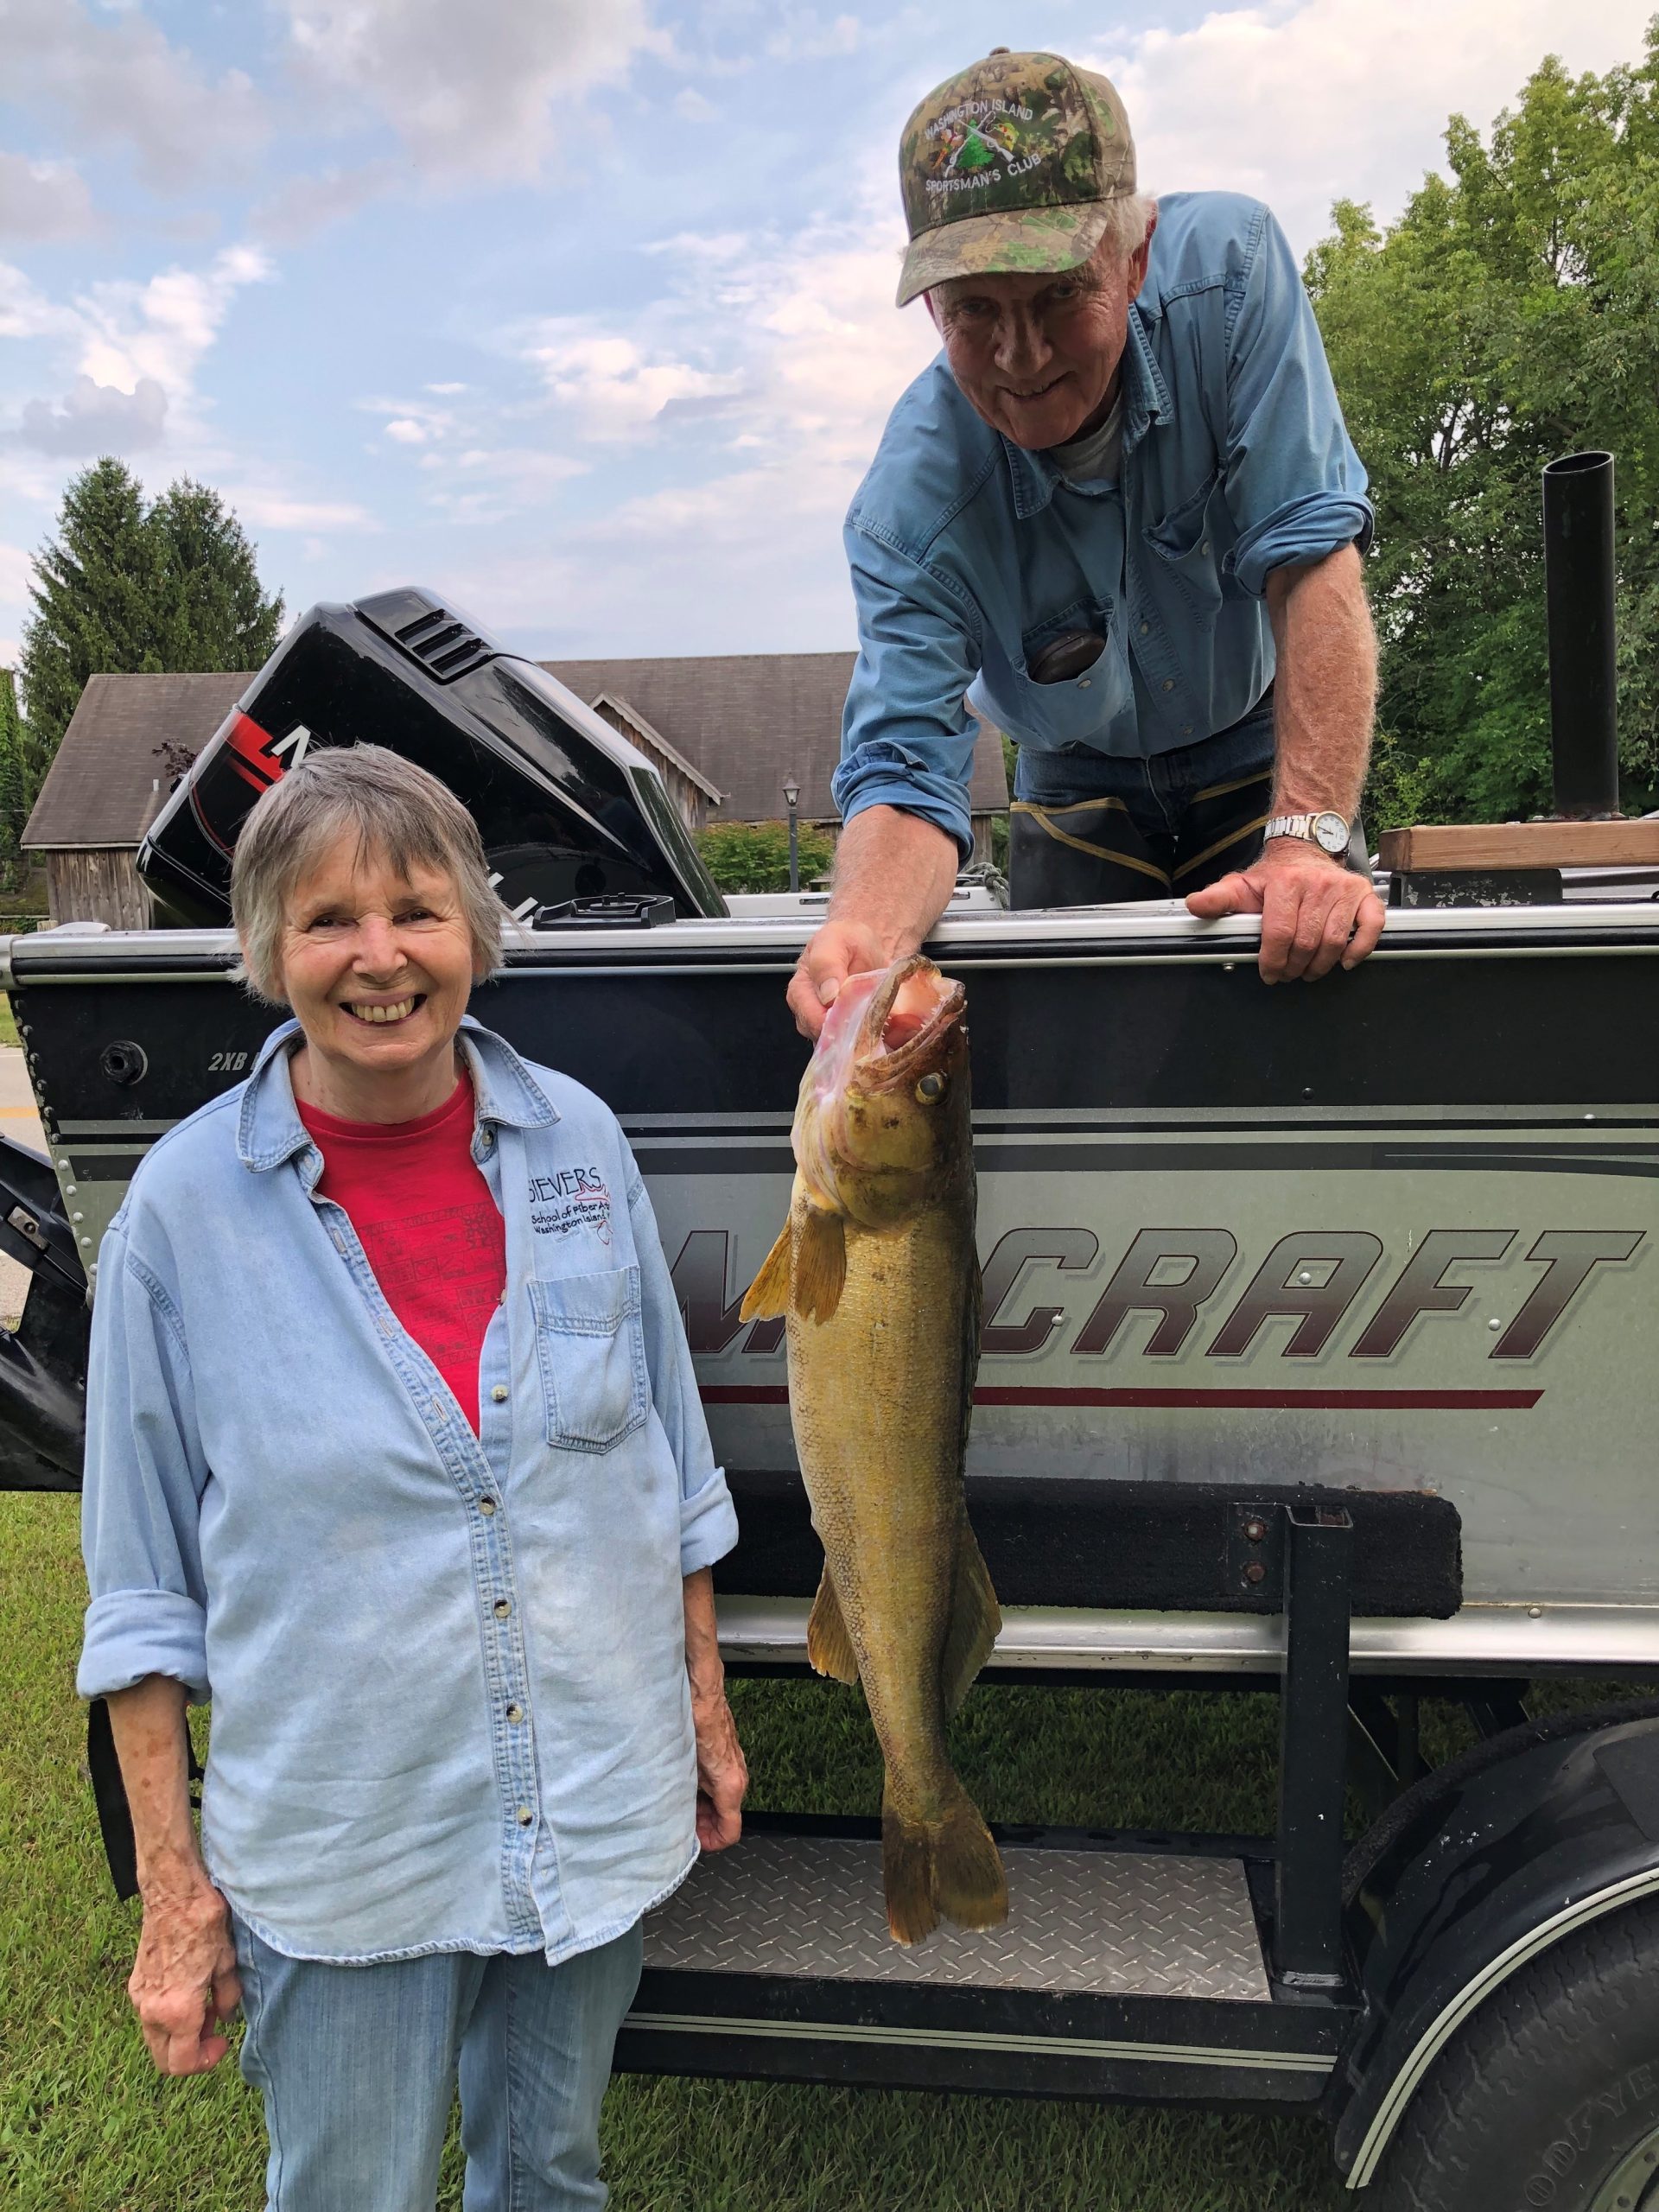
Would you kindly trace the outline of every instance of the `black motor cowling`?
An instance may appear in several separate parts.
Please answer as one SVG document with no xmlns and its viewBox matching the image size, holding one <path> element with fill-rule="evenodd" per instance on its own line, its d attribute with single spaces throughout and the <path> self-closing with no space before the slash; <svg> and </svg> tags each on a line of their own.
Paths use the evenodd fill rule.
<svg viewBox="0 0 1659 2212">
<path fill-rule="evenodd" d="M 188 925 L 221 925 L 229 920 L 231 858 L 242 823 L 260 795 L 314 747 L 372 742 L 411 759 L 452 789 L 476 819 L 502 902 L 517 914 L 571 899 L 607 896 L 669 896 L 679 915 L 721 914 L 725 906 L 651 761 L 533 662 L 506 652 L 429 591 L 407 587 L 351 604 L 314 607 L 290 631 L 168 800 L 141 847 L 137 868 L 168 917 Z"/>
</svg>

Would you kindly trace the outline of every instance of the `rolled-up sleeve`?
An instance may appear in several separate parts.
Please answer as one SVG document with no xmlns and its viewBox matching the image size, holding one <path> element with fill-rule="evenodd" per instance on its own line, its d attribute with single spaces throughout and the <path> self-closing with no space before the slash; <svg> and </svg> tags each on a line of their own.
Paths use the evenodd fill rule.
<svg viewBox="0 0 1659 2212">
<path fill-rule="evenodd" d="M 739 1533 L 735 1510 L 722 1470 L 715 1463 L 676 1294 L 645 1187 L 630 1161 L 629 1211 L 641 1286 L 641 1311 L 652 1402 L 675 1459 L 680 1478 L 680 1544 L 682 1575 L 689 1575 L 715 1563 L 735 1545 Z"/>
<path fill-rule="evenodd" d="M 1227 354 L 1227 500 L 1239 532 L 1233 554 L 1236 581 L 1249 594 L 1262 596 L 1269 572 L 1281 566 L 1312 563 L 1351 542 L 1365 551 L 1375 527 L 1364 469 L 1348 436 L 1317 324 L 1287 241 L 1272 214 L 1263 208 L 1243 283 L 1231 302 Z"/>
<path fill-rule="evenodd" d="M 78 1692 L 88 1699 L 130 1687 L 153 1674 L 177 1679 L 198 1703 L 209 1695 L 206 1641 L 207 1606 L 200 1548 L 200 1502 L 208 1476 L 198 1436 L 188 1354 L 179 1314 L 161 1280 L 134 1255 L 119 1224 L 103 1239 L 92 1331 L 81 1538 L 91 1597 L 77 1675 Z"/>
<path fill-rule="evenodd" d="M 981 661 L 979 620 L 969 601 L 941 575 L 861 525 L 855 515 L 847 524 L 846 541 L 858 621 L 860 649 L 844 711 L 841 760 L 831 788 L 844 822 L 874 804 L 893 805 L 928 820 L 953 837 L 965 857 L 973 847 L 969 791 L 978 724 L 965 705 L 965 695 Z"/>
</svg>

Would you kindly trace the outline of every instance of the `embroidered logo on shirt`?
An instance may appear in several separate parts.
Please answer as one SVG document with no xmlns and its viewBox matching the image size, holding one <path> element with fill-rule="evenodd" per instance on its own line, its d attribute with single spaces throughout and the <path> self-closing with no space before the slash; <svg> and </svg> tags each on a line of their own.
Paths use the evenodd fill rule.
<svg viewBox="0 0 1659 2212">
<path fill-rule="evenodd" d="M 537 1233 L 563 1236 L 577 1230 L 587 1230 L 606 1246 L 611 1243 L 611 1193 L 596 1166 L 575 1166 L 554 1174 L 531 1177 L 529 1183 L 531 1228 Z"/>
</svg>

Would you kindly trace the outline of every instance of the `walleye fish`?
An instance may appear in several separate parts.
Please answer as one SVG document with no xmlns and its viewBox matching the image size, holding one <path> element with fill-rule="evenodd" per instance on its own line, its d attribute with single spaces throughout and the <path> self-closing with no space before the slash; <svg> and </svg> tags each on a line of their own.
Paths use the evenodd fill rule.
<svg viewBox="0 0 1659 2212">
<path fill-rule="evenodd" d="M 742 1303 L 743 1319 L 786 1316 L 790 1402 L 798 1456 L 826 1565 L 808 1628 L 808 1656 L 817 1672 L 862 1685 L 886 1764 L 882 1812 L 884 1883 L 891 1933 L 902 1944 L 920 1941 L 943 1916 L 966 1927 L 991 1927 L 1007 1916 L 1007 1878 L 994 1840 L 947 1758 L 944 1728 L 994 1645 L 1001 1616 L 965 1510 L 963 1476 L 981 1319 L 964 991 L 920 955 L 849 982 L 831 1009 L 801 1086 L 791 1138 L 798 1166 L 789 1219 Z"/>
</svg>

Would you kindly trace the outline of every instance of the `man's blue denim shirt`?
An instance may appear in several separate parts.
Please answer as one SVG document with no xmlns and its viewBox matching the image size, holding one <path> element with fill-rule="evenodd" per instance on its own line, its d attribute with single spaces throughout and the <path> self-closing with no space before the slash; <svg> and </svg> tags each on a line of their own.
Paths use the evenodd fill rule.
<svg viewBox="0 0 1659 2212">
<path fill-rule="evenodd" d="M 288 1067 L 296 1024 L 276 1032 L 247 1080 L 163 1136 L 143 1163 L 101 1249 L 92 1337 L 82 1536 L 92 1594 L 77 1683 L 91 1697 L 163 1674 L 214 1701 L 201 1824 L 208 1870 L 238 1914 L 276 1948 L 293 1956 L 353 1962 L 442 1950 L 570 1955 L 613 1938 L 680 1880 L 695 1858 L 695 1756 L 685 1662 L 682 1579 L 731 1548 L 736 1516 L 711 1450 L 671 1283 L 639 1174 L 618 1124 L 599 1099 L 468 1020 L 461 1035 L 477 1100 L 473 1153 L 505 1219 L 506 1290 L 480 1357 L 480 1435 L 385 1302 L 345 1211 L 314 1193 L 323 1161 L 296 1114 Z"/>
<path fill-rule="evenodd" d="M 982 423 L 939 356 L 900 398 L 845 524 L 861 646 L 844 715 L 842 760 L 832 788 L 845 819 L 875 804 L 905 807 L 969 843 L 968 785 L 977 726 L 963 702 L 1033 750 L 1082 745 L 1114 756 L 1143 757 L 1198 742 L 1239 721 L 1261 698 L 1274 671 L 1274 644 L 1262 594 L 1273 569 L 1315 561 L 1353 540 L 1364 550 L 1374 528 L 1364 472 L 1347 435 L 1316 324 L 1287 239 L 1266 207 L 1233 194 L 1178 194 L 1160 202 L 1146 283 L 1130 310 L 1122 371 L 1124 416 L 1120 481 L 1072 485 L 1047 454 L 1022 450 Z M 1093 668 L 1062 683 L 1036 683 L 1028 665 L 1045 642 L 1070 629 L 1096 630 L 1107 642 Z"/>
</svg>

